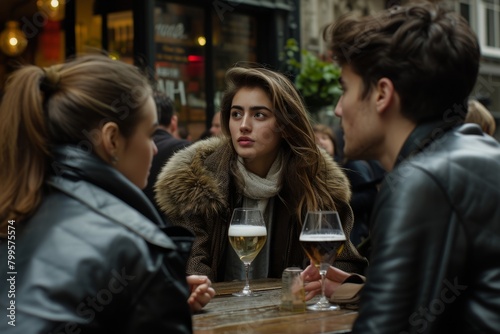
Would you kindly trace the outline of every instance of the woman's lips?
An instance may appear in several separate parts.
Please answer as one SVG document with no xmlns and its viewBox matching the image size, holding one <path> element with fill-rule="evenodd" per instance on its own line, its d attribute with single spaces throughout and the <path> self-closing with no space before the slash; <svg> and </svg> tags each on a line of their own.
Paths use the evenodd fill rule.
<svg viewBox="0 0 500 334">
<path fill-rule="evenodd" d="M 242 137 L 238 139 L 238 144 L 243 147 L 251 146 L 254 142 L 253 140 L 247 137 Z"/>
</svg>

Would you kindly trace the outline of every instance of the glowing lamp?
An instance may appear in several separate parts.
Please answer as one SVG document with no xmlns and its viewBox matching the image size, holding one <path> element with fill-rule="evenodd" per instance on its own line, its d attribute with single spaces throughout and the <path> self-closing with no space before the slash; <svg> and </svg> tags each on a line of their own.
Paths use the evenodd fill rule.
<svg viewBox="0 0 500 334">
<path fill-rule="evenodd" d="M 28 41 L 24 33 L 20 30 L 19 26 L 19 22 L 15 21 L 6 21 L 6 27 L 0 34 L 0 48 L 2 52 L 9 56 L 18 56 L 26 49 Z"/>
<path fill-rule="evenodd" d="M 203 36 L 199 36 L 201 37 L 198 37 L 197 41 L 200 46 L 205 46 L 206 44 L 206 38 Z"/>
<path fill-rule="evenodd" d="M 37 0 L 37 6 L 39 10 L 47 15 L 49 19 L 55 21 L 59 21 L 63 19 L 64 17 L 65 8 L 65 4 L 66 0 Z"/>
</svg>

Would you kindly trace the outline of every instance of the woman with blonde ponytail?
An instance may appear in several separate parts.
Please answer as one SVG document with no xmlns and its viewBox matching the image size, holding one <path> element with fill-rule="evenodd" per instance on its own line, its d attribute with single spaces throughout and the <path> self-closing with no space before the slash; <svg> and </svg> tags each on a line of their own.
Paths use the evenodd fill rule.
<svg viewBox="0 0 500 334">
<path fill-rule="evenodd" d="M 192 331 L 190 309 L 200 309 L 215 293 L 206 277 L 189 277 L 188 281 L 197 287 L 190 296 L 185 274 L 185 250 L 191 247 L 192 237 L 189 232 L 178 228 L 166 228 L 161 218 L 141 190 L 146 184 L 152 157 L 157 151 L 152 136 L 157 126 L 157 115 L 150 84 L 136 67 L 100 55 L 78 57 L 63 64 L 44 69 L 34 66 L 25 66 L 13 73 L 8 81 L 0 108 L 0 223 L 2 238 L 0 242 L 0 301 L 0 333 L 57 333 L 70 331 L 76 333 L 188 333 Z"/>
</svg>

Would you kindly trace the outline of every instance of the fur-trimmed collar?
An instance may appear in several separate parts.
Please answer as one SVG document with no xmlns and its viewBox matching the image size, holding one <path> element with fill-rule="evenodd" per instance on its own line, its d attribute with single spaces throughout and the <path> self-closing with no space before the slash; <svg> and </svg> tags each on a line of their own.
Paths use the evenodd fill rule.
<svg viewBox="0 0 500 334">
<path fill-rule="evenodd" d="M 155 185 L 155 197 L 159 207 L 174 222 L 190 215 L 197 215 L 208 216 L 221 213 L 228 207 L 229 199 L 229 176 L 228 169 L 229 163 L 235 154 L 231 146 L 230 139 L 216 137 L 197 142 L 172 156 L 162 170 Z M 318 173 L 327 184 L 335 201 L 341 201 L 349 203 L 351 195 L 350 184 L 342 170 L 325 151 L 321 150 L 326 164 L 322 164 Z"/>
<path fill-rule="evenodd" d="M 155 197 L 159 207 L 171 220 L 175 221 L 182 217 L 193 214 L 210 215 L 220 212 L 228 204 L 228 195 L 224 190 L 223 184 L 228 182 L 229 155 L 227 151 L 231 149 L 230 144 L 227 139 L 215 137 L 197 142 L 173 155 L 158 176 L 155 186 Z M 217 171 L 219 163 L 223 171 Z M 224 162 L 222 157 L 227 157 Z M 225 177 L 226 181 L 220 180 Z"/>
</svg>

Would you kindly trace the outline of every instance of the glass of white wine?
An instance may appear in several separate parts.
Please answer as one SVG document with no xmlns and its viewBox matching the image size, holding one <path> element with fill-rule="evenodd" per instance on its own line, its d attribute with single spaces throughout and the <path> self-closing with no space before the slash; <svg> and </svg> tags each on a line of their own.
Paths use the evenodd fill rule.
<svg viewBox="0 0 500 334">
<path fill-rule="evenodd" d="M 259 295 L 252 292 L 249 285 L 249 268 L 251 263 L 259 253 L 265 244 L 267 237 L 267 231 L 261 211 L 255 208 L 236 208 L 233 212 L 228 233 L 230 243 L 238 256 L 245 266 L 246 276 L 246 282 L 244 288 L 239 292 L 233 293 L 234 296 L 254 296 Z"/>
<path fill-rule="evenodd" d="M 324 283 L 326 273 L 330 265 L 334 262 L 336 257 L 340 254 L 344 246 L 346 239 L 338 213 L 335 211 L 311 211 L 307 213 L 300 236 L 300 241 L 303 248 L 310 260 L 319 270 L 321 277 L 321 298 L 316 304 L 308 306 L 308 310 L 319 311 L 338 310 L 339 306 L 329 302 L 324 293 L 325 288 Z"/>
</svg>

